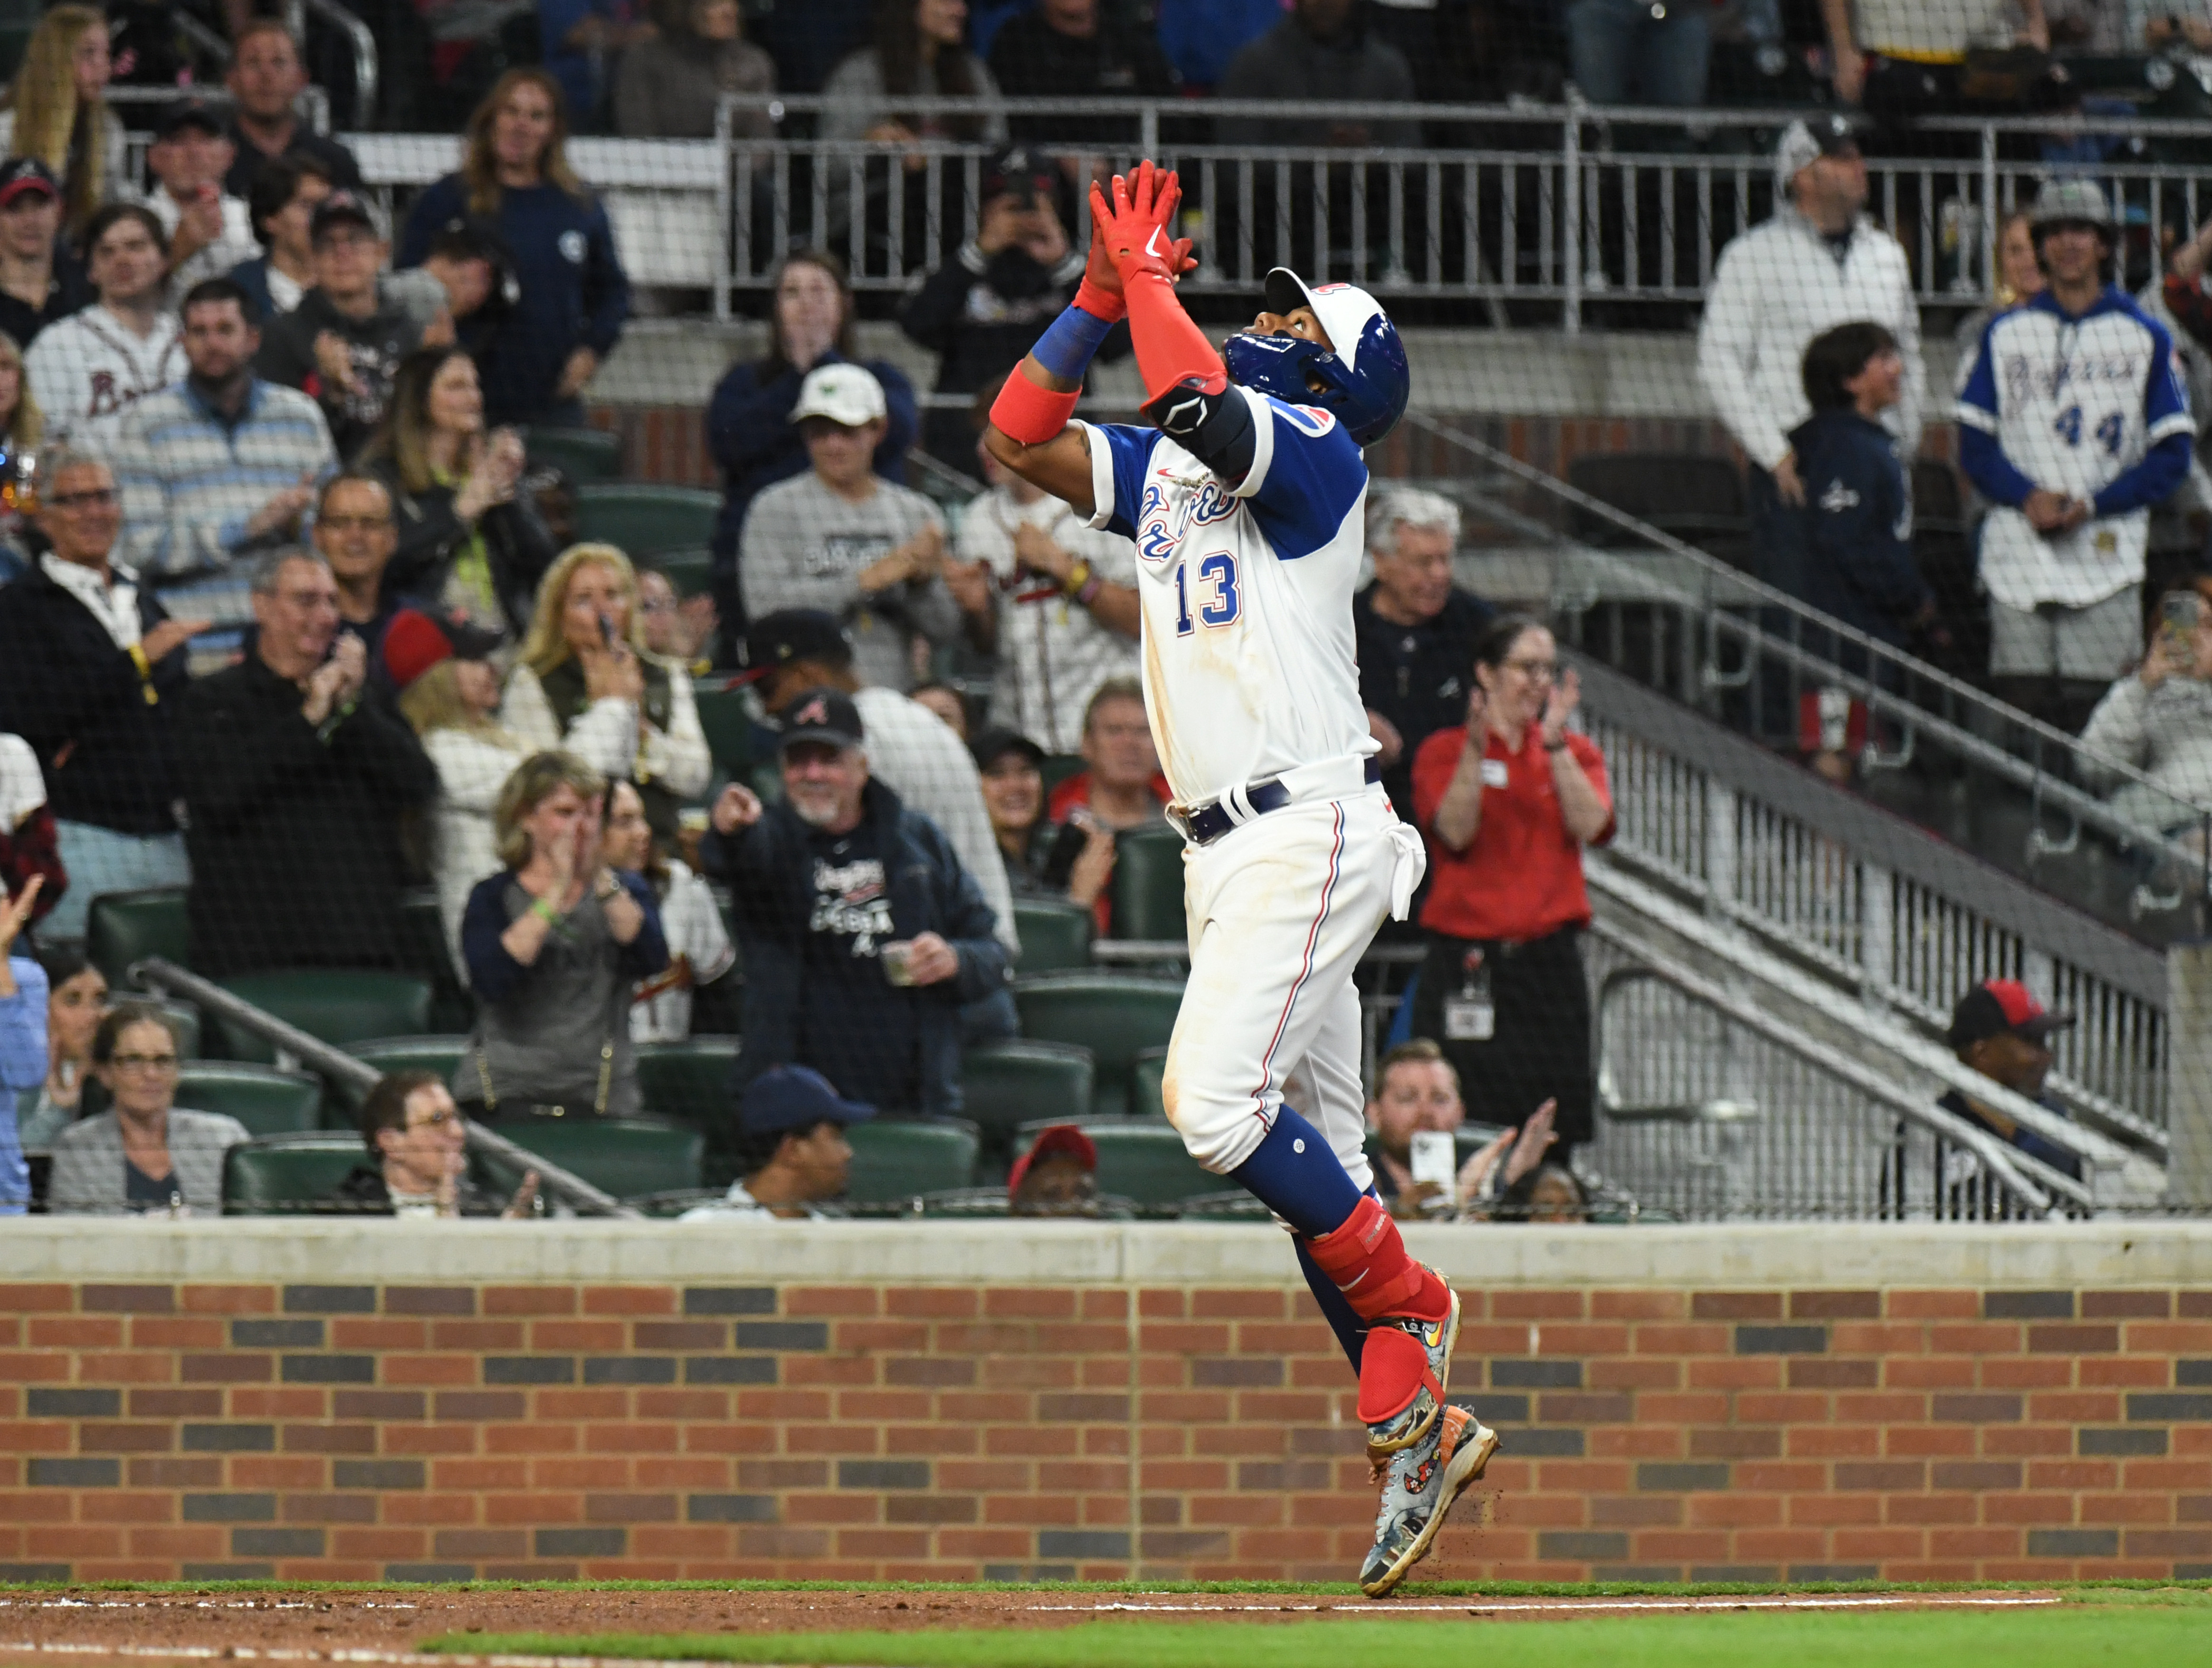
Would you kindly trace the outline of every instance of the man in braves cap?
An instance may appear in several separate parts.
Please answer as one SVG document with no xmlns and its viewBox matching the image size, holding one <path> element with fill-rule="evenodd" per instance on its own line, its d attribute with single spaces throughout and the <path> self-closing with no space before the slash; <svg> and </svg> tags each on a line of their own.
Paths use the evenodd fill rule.
<svg viewBox="0 0 2212 1668">
<path fill-rule="evenodd" d="M 157 184 L 146 200 L 170 239 L 171 294 L 177 297 L 202 278 L 220 276 L 261 254 L 246 203 L 223 190 L 222 183 L 235 155 L 224 117 L 206 100 L 189 93 L 164 106 L 155 118 L 154 142 L 147 152 L 148 167 Z"/>
<path fill-rule="evenodd" d="M 2044 1105 L 2063 1118 L 2065 1108 L 2044 1095 L 2045 1083 L 2054 1060 L 2047 1041 L 2054 1032 L 2076 1024 L 2075 1015 L 2049 1013 L 2024 985 L 2014 980 L 1991 979 L 1968 990 L 1955 1004 L 1946 1040 L 1961 1062 L 2006 1089 Z M 1940 1107 L 1982 1125 L 2018 1149 L 2077 1180 L 2081 1178 L 2079 1158 L 2008 1115 L 1955 1089 L 1941 1098 Z"/>
<path fill-rule="evenodd" d="M 94 295 L 80 264 L 58 241 L 63 210 L 58 179 L 44 162 L 34 157 L 11 157 L 0 166 L 0 326 L 25 350 L 42 327 L 89 302 Z"/>
</svg>

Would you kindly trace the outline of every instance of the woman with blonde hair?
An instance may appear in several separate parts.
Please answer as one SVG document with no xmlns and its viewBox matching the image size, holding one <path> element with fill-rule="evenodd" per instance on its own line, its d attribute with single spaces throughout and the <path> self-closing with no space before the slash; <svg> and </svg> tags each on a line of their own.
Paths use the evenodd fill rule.
<svg viewBox="0 0 2212 1668">
<path fill-rule="evenodd" d="M 125 166 L 126 140 L 122 123 L 105 100 L 111 70 L 106 18 L 97 7 L 64 3 L 47 11 L 31 35 L 21 67 L 0 111 L 0 155 L 36 157 L 63 183 L 64 227 L 72 239 L 80 234 L 93 212 L 106 202 L 131 200 Z"/>
<path fill-rule="evenodd" d="M 629 1016 L 633 985 L 665 968 L 668 953 L 653 890 L 641 876 L 611 870 L 602 861 L 600 816 L 605 779 L 575 754 L 555 750 L 532 754 L 511 773 L 499 792 L 494 815 L 497 855 L 505 867 L 473 888 L 465 911 L 463 944 L 467 978 L 480 1003 L 477 1021 L 450 1088 L 471 1115 L 487 1121 L 506 1115 L 631 1116 L 640 1108 Z"/>
<path fill-rule="evenodd" d="M 489 658 L 501 642 L 498 635 L 451 621 L 441 622 L 415 609 L 400 609 L 386 627 L 380 650 L 404 717 L 439 773 L 441 789 L 432 813 L 429 862 L 449 947 L 459 967 L 462 915 L 472 887 L 501 867 L 493 832 L 493 814 L 501 788 L 527 752 L 521 741 L 495 721 L 501 695 L 499 674 Z"/>
<path fill-rule="evenodd" d="M 617 339 L 629 310 L 629 291 L 605 208 L 575 175 L 565 155 L 568 119 L 559 84 L 541 68 L 512 68 L 500 78 L 469 121 L 462 168 L 430 185 L 416 201 L 403 234 L 397 259 L 399 268 L 419 266 L 442 231 L 476 221 L 494 226 L 503 240 L 519 284 L 519 296 L 477 344 L 486 362 L 484 396 L 488 422 L 584 427 L 580 393 Z"/>
<path fill-rule="evenodd" d="M 44 438 L 44 419 L 28 382 L 21 349 L 12 337 L 0 331 L 0 579 L 9 577 L 10 558 L 27 568 L 33 559 L 22 535 L 30 506 L 21 501 L 27 484 L 32 479 L 35 457 Z"/>
<path fill-rule="evenodd" d="M 650 652 L 645 642 L 635 569 L 623 552 L 609 543 L 584 543 L 571 547 L 556 560 L 541 585 L 532 622 L 507 688 L 504 712 L 507 726 L 531 749 L 566 748 L 608 778 L 632 780 L 638 786 L 653 830 L 665 846 L 675 841 L 678 806 L 705 792 L 713 764 L 698 717 L 690 678 L 681 668 Z"/>
<path fill-rule="evenodd" d="M 536 589 L 556 554 L 554 542 L 521 480 L 525 448 L 513 428 L 485 429 L 482 391 L 474 361 L 465 349 L 446 344 L 410 352 L 397 368 L 385 422 L 364 450 L 364 463 L 391 490 L 398 540 L 383 581 L 386 593 L 432 598 L 447 615 L 465 617 L 480 628 L 519 636 L 528 626 Z"/>
</svg>

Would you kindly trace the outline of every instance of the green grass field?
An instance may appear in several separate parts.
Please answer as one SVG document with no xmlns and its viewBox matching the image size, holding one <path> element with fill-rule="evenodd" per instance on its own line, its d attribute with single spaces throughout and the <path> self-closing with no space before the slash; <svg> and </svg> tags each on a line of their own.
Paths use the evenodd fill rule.
<svg viewBox="0 0 2212 1668">
<path fill-rule="evenodd" d="M 1841 1612 L 1718 1611 L 1517 1622 L 1359 1616 L 1293 1621 L 1102 1619 L 1057 1629 L 743 1635 L 454 1635 L 431 1642 L 426 1648 L 447 1652 L 849 1665 L 853 1668 L 1362 1668 L 1368 1664 L 1480 1664 L 1482 1668 L 1964 1668 L 1978 1661 L 2014 1668 L 2084 1668 L 2087 1665 L 2196 1668 L 2212 1666 L 2212 1594 L 2197 1586 L 2071 1589 L 2059 1605 L 2020 1610 Z"/>
</svg>

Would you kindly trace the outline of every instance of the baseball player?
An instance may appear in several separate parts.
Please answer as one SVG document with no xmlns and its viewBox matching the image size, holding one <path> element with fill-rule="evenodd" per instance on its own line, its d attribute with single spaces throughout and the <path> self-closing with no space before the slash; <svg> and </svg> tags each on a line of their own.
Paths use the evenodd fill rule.
<svg viewBox="0 0 2212 1668">
<path fill-rule="evenodd" d="M 1409 379 L 1401 338 L 1370 295 L 1340 283 L 1312 288 L 1283 268 L 1270 272 L 1257 319 L 1218 353 L 1175 299 L 1189 246 L 1167 234 L 1180 195 L 1176 176 L 1146 163 L 1091 197 L 1095 234 L 1077 299 L 1038 342 L 997 399 L 985 444 L 1005 465 L 1136 544 L 1146 702 L 1185 849 L 1191 971 L 1165 1067 L 1162 1099 L 1194 1158 L 1250 1190 L 1291 1229 L 1309 1282 L 1359 1375 L 1358 1412 L 1382 1490 L 1375 1543 L 1359 1577 L 1369 1595 L 1387 1594 L 1428 1550 L 1451 1504 L 1487 1465 L 1498 1436 L 1445 1398 L 1461 1306 L 1441 1276 L 1412 1259 L 1370 1186 L 1364 1154 L 1359 1012 L 1351 974 L 1385 914 L 1402 919 L 1425 864 L 1421 843 L 1382 793 L 1358 681 L 1351 604 L 1361 550 L 1368 475 L 1360 453 L 1403 413 Z M 1149 428 L 1071 422 L 1085 366 L 1112 323 L 1127 315 L 1147 392 Z"/>
</svg>

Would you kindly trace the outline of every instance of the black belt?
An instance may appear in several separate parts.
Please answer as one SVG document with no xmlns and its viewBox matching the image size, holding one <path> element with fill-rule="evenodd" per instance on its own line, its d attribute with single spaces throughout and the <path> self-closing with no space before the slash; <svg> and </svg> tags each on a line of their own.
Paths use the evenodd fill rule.
<svg viewBox="0 0 2212 1668">
<path fill-rule="evenodd" d="M 1180 828 L 1192 845 L 1206 846 L 1239 825 L 1224 804 L 1218 800 L 1182 816 L 1170 810 L 1168 817 Z M 1291 803 L 1290 792 L 1278 778 L 1249 785 L 1244 794 L 1255 816 L 1280 809 Z M 1382 766 L 1372 755 L 1364 762 L 1364 779 L 1369 785 L 1381 781 Z"/>
</svg>

